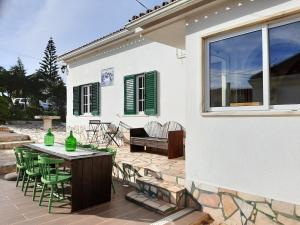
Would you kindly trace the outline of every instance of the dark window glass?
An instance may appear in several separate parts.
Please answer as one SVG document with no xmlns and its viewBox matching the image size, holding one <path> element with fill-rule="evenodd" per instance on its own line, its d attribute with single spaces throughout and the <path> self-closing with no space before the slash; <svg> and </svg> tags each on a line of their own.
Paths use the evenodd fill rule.
<svg viewBox="0 0 300 225">
<path fill-rule="evenodd" d="M 269 29 L 269 36 L 270 68 L 270 102 L 272 105 L 291 104 L 300 104 L 300 22 L 297 22 L 282 26 Z"/>
<path fill-rule="evenodd" d="M 262 34 L 260 30 L 253 32 L 226 39 L 210 43 L 209 46 L 209 66 L 210 88 L 210 107 L 241 106 L 255 106 L 263 104 L 263 90 L 262 67 Z"/>
</svg>

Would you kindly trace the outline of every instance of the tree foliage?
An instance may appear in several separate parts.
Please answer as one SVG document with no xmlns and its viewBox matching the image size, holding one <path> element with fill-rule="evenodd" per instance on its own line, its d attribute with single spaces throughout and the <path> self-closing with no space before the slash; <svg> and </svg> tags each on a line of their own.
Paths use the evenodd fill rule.
<svg viewBox="0 0 300 225">
<path fill-rule="evenodd" d="M 48 101 L 52 104 L 54 108 L 64 120 L 65 119 L 66 91 L 65 85 L 58 72 L 58 65 L 57 60 L 56 49 L 55 44 L 52 38 L 50 38 L 44 52 L 44 56 L 40 64 L 40 68 L 38 72 L 45 85 L 44 93 Z"/>
<path fill-rule="evenodd" d="M 65 119 L 66 105 L 66 88 L 64 83 L 59 74 L 55 44 L 51 37 L 44 52 L 44 56 L 40 64 L 40 68 L 33 74 L 27 76 L 25 68 L 20 58 L 18 58 L 16 64 L 12 66 L 7 70 L 0 66 L 0 122 L 7 119 L 32 119 L 34 115 L 42 114 L 43 113 L 52 115 L 56 114 L 60 115 L 63 120 Z M 30 99 L 30 107 L 27 108 L 25 103 L 25 108 L 14 104 L 13 105 L 12 98 L 21 98 Z M 52 104 L 52 112 L 42 112 L 39 101 L 47 101 Z"/>
</svg>

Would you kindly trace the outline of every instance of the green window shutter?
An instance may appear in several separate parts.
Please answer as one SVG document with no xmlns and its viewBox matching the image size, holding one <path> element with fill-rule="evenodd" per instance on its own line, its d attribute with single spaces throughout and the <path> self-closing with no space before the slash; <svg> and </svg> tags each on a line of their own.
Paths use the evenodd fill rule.
<svg viewBox="0 0 300 225">
<path fill-rule="evenodd" d="M 157 71 L 150 71 L 152 72 L 147 72 L 145 75 L 145 114 L 148 115 L 157 115 Z"/>
<path fill-rule="evenodd" d="M 93 83 L 91 87 L 92 100 L 91 103 L 91 114 L 95 116 L 98 115 L 100 115 L 100 85 L 98 81 L 97 83 Z"/>
<path fill-rule="evenodd" d="M 81 114 L 81 86 L 75 86 L 77 87 L 73 87 L 73 115 L 77 115 L 77 116 Z"/>
<path fill-rule="evenodd" d="M 124 114 L 136 114 L 136 76 L 134 75 L 124 76 Z"/>
</svg>

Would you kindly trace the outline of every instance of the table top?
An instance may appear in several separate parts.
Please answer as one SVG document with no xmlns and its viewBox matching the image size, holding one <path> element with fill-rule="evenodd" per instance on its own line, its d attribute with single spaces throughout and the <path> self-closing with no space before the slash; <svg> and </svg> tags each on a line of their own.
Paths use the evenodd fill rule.
<svg viewBox="0 0 300 225">
<path fill-rule="evenodd" d="M 25 146 L 34 150 L 35 150 L 48 154 L 52 155 L 68 160 L 72 160 L 85 158 L 96 157 L 100 156 L 111 155 L 110 153 L 96 151 L 89 149 L 80 148 L 76 147 L 76 151 L 72 152 L 68 152 L 65 150 L 65 146 L 61 144 L 56 143 L 52 146 L 46 146 L 43 144 L 27 144 L 23 146 Z"/>
</svg>

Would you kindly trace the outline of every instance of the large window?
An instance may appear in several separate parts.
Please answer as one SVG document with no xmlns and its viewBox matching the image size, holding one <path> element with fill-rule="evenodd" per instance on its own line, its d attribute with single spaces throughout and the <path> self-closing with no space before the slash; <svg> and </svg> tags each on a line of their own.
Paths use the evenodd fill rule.
<svg viewBox="0 0 300 225">
<path fill-rule="evenodd" d="M 300 22 L 295 22 L 288 24 L 271 28 L 269 29 L 270 59 L 270 103 L 273 105 L 296 104 L 300 104 Z"/>
<path fill-rule="evenodd" d="M 263 104 L 262 87 L 262 49 L 261 30 L 213 42 L 209 44 L 210 60 L 209 58 L 210 65 L 210 69 L 209 73 L 210 77 L 210 107 L 224 107 L 229 106 L 233 107 L 238 106 L 255 106 Z"/>
<path fill-rule="evenodd" d="M 251 110 L 285 108 L 300 108 L 300 76 L 300 21 L 291 21 L 290 23 L 266 25 L 255 29 L 232 35 L 210 39 L 207 42 L 207 72 L 206 105 L 207 111 L 237 110 Z"/>
</svg>

